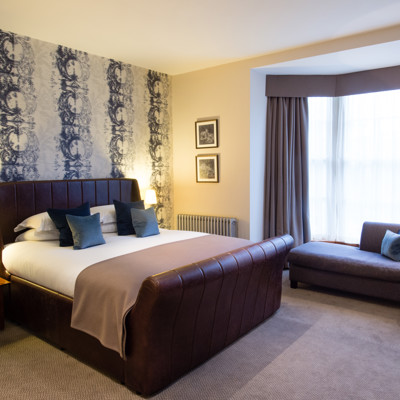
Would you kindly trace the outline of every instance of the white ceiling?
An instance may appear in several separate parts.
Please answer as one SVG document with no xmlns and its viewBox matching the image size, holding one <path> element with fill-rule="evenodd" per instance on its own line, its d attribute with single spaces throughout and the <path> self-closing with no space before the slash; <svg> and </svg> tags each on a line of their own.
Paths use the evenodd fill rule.
<svg viewBox="0 0 400 400">
<path fill-rule="evenodd" d="M 0 0 L 0 29 L 80 50 L 174 75 L 253 57 L 400 24 L 400 0 L 203 0 Z M 321 64 L 332 65 L 333 59 L 320 59 Z M 314 64 L 319 61 L 310 59 L 298 67 L 305 68 L 308 61 Z M 397 47 L 396 64 L 400 64 L 400 53 Z M 293 63 L 277 67 L 293 69 Z M 382 48 L 386 56 L 394 51 Z"/>
<path fill-rule="evenodd" d="M 301 75 L 320 74 L 331 75 L 342 74 L 365 70 L 381 68 L 400 65 L 400 40 L 376 45 L 362 47 L 354 49 L 305 58 L 292 61 L 279 63 L 257 68 L 265 74 L 274 75 Z"/>
</svg>

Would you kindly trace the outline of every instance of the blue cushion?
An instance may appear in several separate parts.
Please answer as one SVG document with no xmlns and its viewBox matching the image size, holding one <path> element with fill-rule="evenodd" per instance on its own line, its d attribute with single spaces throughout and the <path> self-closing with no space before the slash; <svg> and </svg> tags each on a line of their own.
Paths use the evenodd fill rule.
<svg viewBox="0 0 400 400">
<path fill-rule="evenodd" d="M 135 234 L 135 230 L 132 224 L 131 212 L 130 212 L 132 208 L 139 209 L 144 209 L 144 204 L 143 200 L 138 201 L 134 202 L 123 202 L 116 200 L 113 201 L 115 207 L 116 215 L 117 229 L 118 235 L 128 235 Z"/>
<path fill-rule="evenodd" d="M 82 249 L 98 245 L 105 244 L 105 241 L 102 234 L 101 230 L 100 217 L 100 212 L 92 215 L 86 216 L 82 216 L 66 215 L 66 218 L 72 233 L 73 241 L 73 249 Z"/>
<path fill-rule="evenodd" d="M 49 208 L 47 211 L 50 217 L 60 232 L 60 247 L 72 246 L 74 244 L 73 241 L 72 234 L 66 219 L 66 214 L 78 216 L 90 216 L 90 206 L 89 202 L 87 202 L 76 208 L 64 209 L 59 209 Z"/>
<path fill-rule="evenodd" d="M 134 209 L 134 208 L 131 209 L 132 223 L 136 232 L 136 237 L 144 237 L 159 234 L 158 222 L 155 213 L 154 208 L 151 207 L 145 210 Z"/>
<path fill-rule="evenodd" d="M 382 241 L 381 250 L 381 254 L 395 261 L 400 261 L 400 234 L 397 234 L 389 230 L 387 230 L 384 237 Z"/>
</svg>

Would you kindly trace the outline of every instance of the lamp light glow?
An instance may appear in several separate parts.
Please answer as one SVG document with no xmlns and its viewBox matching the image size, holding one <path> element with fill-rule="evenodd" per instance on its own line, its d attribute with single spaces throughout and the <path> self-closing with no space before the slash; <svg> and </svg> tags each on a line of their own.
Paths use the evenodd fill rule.
<svg viewBox="0 0 400 400">
<path fill-rule="evenodd" d="M 147 189 L 145 195 L 145 203 L 150 205 L 154 205 L 157 204 L 157 200 L 155 190 L 151 189 Z"/>
</svg>

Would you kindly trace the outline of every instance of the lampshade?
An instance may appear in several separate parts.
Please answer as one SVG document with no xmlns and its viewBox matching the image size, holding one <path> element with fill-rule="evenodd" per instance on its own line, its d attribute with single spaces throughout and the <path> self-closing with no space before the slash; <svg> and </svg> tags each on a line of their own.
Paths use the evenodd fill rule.
<svg viewBox="0 0 400 400">
<path fill-rule="evenodd" d="M 147 190 L 146 189 L 145 198 L 145 203 L 148 204 L 157 204 L 157 200 L 155 190 L 151 189 Z"/>
</svg>

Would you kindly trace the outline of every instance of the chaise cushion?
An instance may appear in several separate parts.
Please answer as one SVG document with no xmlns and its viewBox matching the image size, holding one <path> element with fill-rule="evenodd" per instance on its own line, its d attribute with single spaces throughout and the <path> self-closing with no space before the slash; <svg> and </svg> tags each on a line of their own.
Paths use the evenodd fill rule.
<svg viewBox="0 0 400 400">
<path fill-rule="evenodd" d="M 290 251 L 288 258 L 289 263 L 310 268 L 332 272 L 394 282 L 400 282 L 400 263 L 389 259 L 377 253 L 360 250 L 358 247 L 322 242 L 309 242 L 295 248 Z"/>
</svg>

